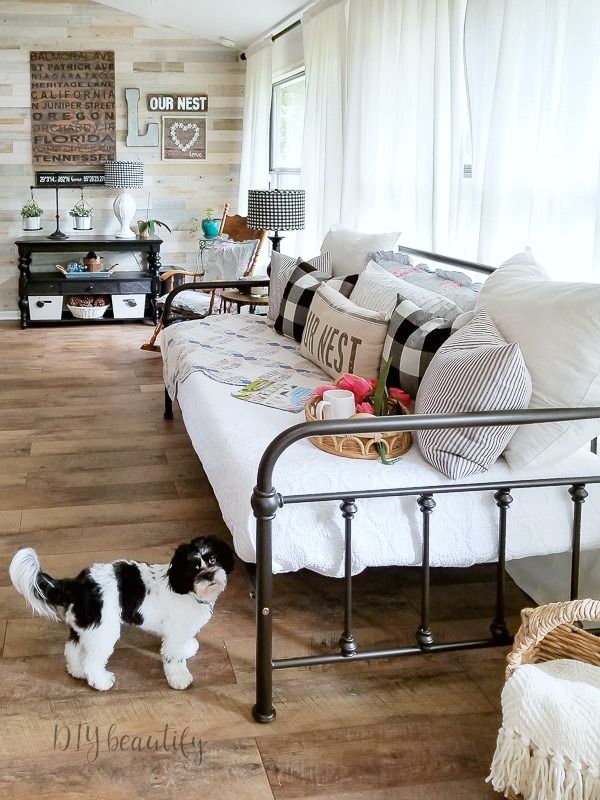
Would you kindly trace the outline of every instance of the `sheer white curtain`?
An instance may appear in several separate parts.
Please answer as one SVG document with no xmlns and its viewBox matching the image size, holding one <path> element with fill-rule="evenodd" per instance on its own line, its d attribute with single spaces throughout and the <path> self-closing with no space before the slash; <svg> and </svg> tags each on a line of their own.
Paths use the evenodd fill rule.
<svg viewBox="0 0 600 800">
<path fill-rule="evenodd" d="M 339 223 L 342 185 L 345 94 L 346 50 L 346 31 L 345 0 L 323 0 L 307 12 L 302 19 L 303 42 L 306 78 L 306 101 L 300 186 L 306 191 L 306 225 L 297 238 L 297 252 L 309 257 L 317 252 L 324 237 L 331 225 Z"/>
<path fill-rule="evenodd" d="M 467 110 L 464 74 L 462 40 L 465 0 L 349 0 L 348 25 L 348 99 L 343 174 L 342 224 L 360 230 L 401 230 L 404 243 L 445 251 L 455 237 L 457 221 L 456 209 L 461 187 L 462 164 L 468 127 L 464 123 Z"/>
<path fill-rule="evenodd" d="M 462 251 L 494 265 L 529 244 L 537 257 L 555 278 L 599 280 L 600 252 L 600 3 L 596 0 L 528 0 L 527 4 L 519 0 L 469 0 L 465 26 L 465 47 L 473 129 L 473 179 L 461 208 L 464 235 Z"/>
<path fill-rule="evenodd" d="M 247 215 L 247 197 L 249 189 L 262 189 L 269 188 L 269 153 L 270 115 L 272 91 L 272 42 L 270 38 L 253 46 L 247 52 L 242 149 L 237 213 Z"/>
</svg>

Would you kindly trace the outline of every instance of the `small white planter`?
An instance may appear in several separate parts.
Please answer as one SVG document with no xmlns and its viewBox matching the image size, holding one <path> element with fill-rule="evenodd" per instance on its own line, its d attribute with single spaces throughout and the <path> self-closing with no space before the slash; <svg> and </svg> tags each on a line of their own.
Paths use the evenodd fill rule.
<svg viewBox="0 0 600 800">
<path fill-rule="evenodd" d="M 41 216 L 36 216 L 34 217 L 22 217 L 22 226 L 23 230 L 32 231 L 38 230 L 42 228 L 41 221 Z"/>
<path fill-rule="evenodd" d="M 73 219 L 73 225 L 74 229 L 79 230 L 92 230 L 92 216 L 83 217 L 79 217 L 75 216 Z"/>
</svg>

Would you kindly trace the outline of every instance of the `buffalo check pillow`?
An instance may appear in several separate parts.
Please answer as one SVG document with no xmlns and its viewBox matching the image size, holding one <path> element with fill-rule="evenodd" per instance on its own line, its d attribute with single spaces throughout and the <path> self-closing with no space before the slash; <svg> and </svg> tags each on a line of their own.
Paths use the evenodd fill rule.
<svg viewBox="0 0 600 800">
<path fill-rule="evenodd" d="M 317 288 L 331 276 L 317 269 L 306 262 L 300 262 L 293 271 L 284 290 L 278 317 L 275 322 L 274 328 L 276 332 L 300 342 L 302 337 L 310 306 Z"/>
<path fill-rule="evenodd" d="M 329 250 L 305 262 L 300 258 L 292 258 L 276 251 L 272 252 L 269 274 L 270 278 L 269 301 L 267 315 L 268 319 L 274 322 L 278 316 L 284 291 L 295 268 L 301 263 L 307 263 L 324 274 L 331 276 L 331 256 Z"/>
<path fill-rule="evenodd" d="M 398 298 L 398 303 L 390 319 L 383 349 L 381 366 L 383 367 L 391 357 L 392 360 L 388 377 L 388 385 L 402 388 L 414 399 L 421 381 L 435 353 L 450 336 L 452 332 L 452 322 L 425 311 L 410 300 Z"/>
</svg>

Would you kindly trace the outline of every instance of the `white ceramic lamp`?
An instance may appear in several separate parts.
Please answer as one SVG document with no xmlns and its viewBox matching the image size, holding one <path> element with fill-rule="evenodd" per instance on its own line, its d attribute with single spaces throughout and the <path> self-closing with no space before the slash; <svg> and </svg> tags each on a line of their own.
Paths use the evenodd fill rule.
<svg viewBox="0 0 600 800">
<path fill-rule="evenodd" d="M 131 224 L 135 216 L 136 206 L 134 198 L 124 190 L 143 188 L 143 163 L 138 161 L 107 161 L 105 167 L 105 186 L 109 188 L 116 188 L 121 190 L 113 205 L 113 210 L 120 225 L 119 231 L 115 234 L 117 238 L 136 238 L 136 234 L 131 229 Z"/>
</svg>

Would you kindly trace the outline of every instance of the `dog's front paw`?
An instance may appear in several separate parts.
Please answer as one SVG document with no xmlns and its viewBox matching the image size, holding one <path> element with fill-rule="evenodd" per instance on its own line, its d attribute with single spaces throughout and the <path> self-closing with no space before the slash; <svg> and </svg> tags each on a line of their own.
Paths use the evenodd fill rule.
<svg viewBox="0 0 600 800">
<path fill-rule="evenodd" d="M 183 648 L 183 654 L 185 659 L 191 658 L 197 653 L 199 648 L 199 644 L 198 640 L 194 638 L 189 641 Z"/>
<path fill-rule="evenodd" d="M 168 683 L 171 688 L 177 690 L 184 690 L 188 688 L 193 681 L 193 677 L 185 665 L 184 665 L 174 669 L 165 670 L 165 675 Z"/>
<path fill-rule="evenodd" d="M 115 680 L 115 674 L 104 670 L 105 672 L 87 676 L 87 681 L 89 686 L 99 691 L 108 691 L 114 686 Z"/>
</svg>

